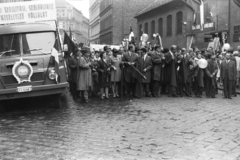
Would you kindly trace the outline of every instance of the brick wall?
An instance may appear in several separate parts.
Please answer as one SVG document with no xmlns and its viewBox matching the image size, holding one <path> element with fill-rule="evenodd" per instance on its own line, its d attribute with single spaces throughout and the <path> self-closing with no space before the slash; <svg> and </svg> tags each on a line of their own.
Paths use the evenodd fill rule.
<svg viewBox="0 0 240 160">
<path fill-rule="evenodd" d="M 144 23 L 148 22 L 149 37 L 149 41 L 154 44 L 155 40 L 151 38 L 152 34 L 151 29 L 151 21 L 155 19 L 155 29 L 158 33 L 158 20 L 161 16 L 163 19 L 163 33 L 162 37 L 163 41 L 163 47 L 169 47 L 173 44 L 179 45 L 181 47 L 186 47 L 187 38 L 184 34 L 180 35 L 176 35 L 176 14 L 179 10 L 183 12 L 183 21 L 187 22 L 187 26 L 183 26 L 183 30 L 185 30 L 185 33 L 191 33 L 191 28 L 193 21 L 193 11 L 199 11 L 199 4 L 192 0 L 187 1 L 190 6 L 192 6 L 193 10 L 186 6 L 184 7 L 170 7 L 172 6 L 152 10 L 146 14 L 140 15 L 142 16 L 137 17 L 138 23 L 138 27 L 141 23 L 144 29 Z M 228 30 L 228 0 L 204 0 L 206 10 L 205 11 L 205 22 L 208 13 L 212 12 L 213 16 L 213 20 L 215 23 L 215 30 L 211 31 L 211 33 Z M 237 43 L 232 43 L 233 35 L 233 29 L 234 25 L 240 25 L 240 10 L 238 6 L 231 0 L 231 13 L 232 11 L 230 26 L 231 24 L 230 37 L 230 43 L 235 47 Z M 194 34 L 195 40 L 192 46 L 196 46 L 199 48 L 206 48 L 209 42 L 205 42 L 205 37 L 211 37 L 210 33 L 206 32 L 196 33 Z M 166 18 L 170 13 L 173 17 L 172 18 L 172 36 L 170 37 L 166 36 Z"/>
<path fill-rule="evenodd" d="M 163 20 L 163 35 L 161 35 L 162 39 L 163 47 L 170 47 L 174 44 L 179 46 L 182 47 L 186 47 L 187 43 L 186 33 L 188 29 L 188 26 L 186 26 L 182 25 L 182 34 L 177 34 L 176 23 L 176 15 L 178 12 L 182 12 L 183 14 L 183 22 L 189 22 L 191 19 L 191 17 L 187 15 L 192 14 L 193 14 L 193 10 L 186 6 L 180 6 L 177 8 L 168 8 L 170 7 L 165 8 L 165 10 L 162 8 L 157 9 L 150 12 L 144 15 L 137 18 L 138 22 L 137 20 L 138 27 L 140 25 L 142 25 L 144 30 L 145 24 L 146 23 L 148 23 L 148 33 L 149 37 L 148 41 L 150 41 L 153 45 L 156 44 L 156 40 L 152 36 L 153 33 L 151 29 L 151 23 L 154 19 L 155 23 L 155 33 L 158 33 L 158 28 L 159 26 L 158 21 L 161 17 Z M 172 36 L 167 36 L 167 17 L 168 15 L 172 15 Z M 162 10 L 162 12 L 159 12 L 159 10 Z M 138 33 L 139 35 L 139 30 Z"/>
<path fill-rule="evenodd" d="M 128 37 L 129 31 L 130 31 L 129 27 L 132 26 L 134 34 L 137 35 L 137 21 L 134 17 L 135 15 L 138 11 L 154 1 L 155 0 L 112 0 L 112 12 L 112 26 L 107 29 L 101 29 L 100 34 L 101 34 L 100 39 L 100 43 L 113 44 L 121 44 L 123 39 Z M 100 18 L 100 22 L 103 16 L 104 18 L 104 14 L 108 14 L 109 11 L 105 12 L 104 9 L 101 10 Z M 102 0 L 101 3 L 105 3 L 103 2 L 105 1 L 110 1 L 108 0 Z M 108 10 L 106 6 L 105 10 Z M 103 4 L 101 5 L 104 6 Z"/>
</svg>

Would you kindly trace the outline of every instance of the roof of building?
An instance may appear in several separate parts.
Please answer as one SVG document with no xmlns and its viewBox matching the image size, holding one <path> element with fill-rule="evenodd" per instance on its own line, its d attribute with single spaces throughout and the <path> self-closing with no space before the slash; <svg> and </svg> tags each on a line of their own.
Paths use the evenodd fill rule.
<svg viewBox="0 0 240 160">
<path fill-rule="evenodd" d="M 65 1 L 67 0 L 56 0 L 56 7 L 67 7 L 65 6 L 70 4 L 67 2 Z"/>
<path fill-rule="evenodd" d="M 150 4 L 139 11 L 135 14 L 135 17 L 137 17 L 146 13 L 152 10 L 162 6 L 166 4 L 168 4 L 175 1 L 180 1 L 186 4 L 186 5 L 192 9 L 192 7 L 184 0 L 156 0 Z"/>
</svg>

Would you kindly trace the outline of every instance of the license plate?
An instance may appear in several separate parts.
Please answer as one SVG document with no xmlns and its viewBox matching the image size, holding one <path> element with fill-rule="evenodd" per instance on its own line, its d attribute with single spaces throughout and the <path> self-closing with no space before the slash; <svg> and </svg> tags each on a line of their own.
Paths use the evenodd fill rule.
<svg viewBox="0 0 240 160">
<path fill-rule="evenodd" d="M 28 92 L 32 91 L 32 86 L 25 86 L 23 87 L 17 87 L 17 91 L 20 92 Z"/>
</svg>

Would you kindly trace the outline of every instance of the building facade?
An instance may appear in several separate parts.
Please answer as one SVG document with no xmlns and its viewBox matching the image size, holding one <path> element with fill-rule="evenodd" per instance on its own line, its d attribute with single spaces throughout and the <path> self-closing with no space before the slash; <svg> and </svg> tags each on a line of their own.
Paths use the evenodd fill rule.
<svg viewBox="0 0 240 160">
<path fill-rule="evenodd" d="M 56 1 L 57 19 L 61 37 L 63 40 L 64 36 L 64 32 L 62 31 L 66 31 L 69 35 L 70 33 L 70 28 L 71 30 L 73 39 L 77 41 L 77 42 L 81 42 L 87 44 L 88 44 L 89 40 L 88 29 L 89 25 L 89 21 L 87 18 L 83 16 L 82 12 L 75 8 L 75 7 L 68 3 L 64 0 L 58 0 Z"/>
<path fill-rule="evenodd" d="M 100 38 L 99 40 L 100 36 L 100 0 L 90 0 L 90 10 L 89 8 L 90 16 L 90 26 L 89 30 L 90 38 L 90 43 L 95 44 L 99 44 L 100 42 Z"/>
<path fill-rule="evenodd" d="M 137 21 L 134 17 L 135 13 L 139 10 L 146 6 L 150 3 L 154 1 L 155 0 L 105 0 L 101 0 L 100 5 L 100 44 L 105 44 L 118 45 L 122 43 L 123 39 L 128 38 L 128 37 L 130 30 L 130 26 L 132 26 L 133 31 L 135 35 L 136 40 L 137 39 L 136 35 L 137 31 Z"/>
<path fill-rule="evenodd" d="M 240 39 L 240 4 L 235 0 L 203 0 L 203 18 L 205 24 L 201 25 L 200 16 L 200 10 L 201 0 L 156 0 L 155 2 L 141 10 L 136 13 L 135 18 L 137 19 L 138 31 L 138 38 L 141 33 L 142 28 L 149 36 L 149 41 L 155 44 L 156 42 L 155 38 L 153 37 L 153 33 L 158 33 L 162 36 L 163 47 L 169 47 L 174 44 L 179 46 L 188 48 L 190 43 L 192 43 L 191 47 L 206 48 L 211 40 L 215 37 L 217 32 L 220 39 L 221 46 L 225 43 L 229 43 L 232 47 L 236 48 L 236 46 L 240 45 L 239 41 Z"/>
</svg>

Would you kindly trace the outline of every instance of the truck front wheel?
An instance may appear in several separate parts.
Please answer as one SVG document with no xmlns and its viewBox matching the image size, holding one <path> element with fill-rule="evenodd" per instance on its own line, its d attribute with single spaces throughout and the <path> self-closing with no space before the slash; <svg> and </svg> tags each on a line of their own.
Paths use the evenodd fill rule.
<svg viewBox="0 0 240 160">
<path fill-rule="evenodd" d="M 54 94 L 56 95 L 51 95 L 50 97 L 50 101 L 51 107 L 57 108 L 61 108 L 61 94 Z"/>
</svg>

